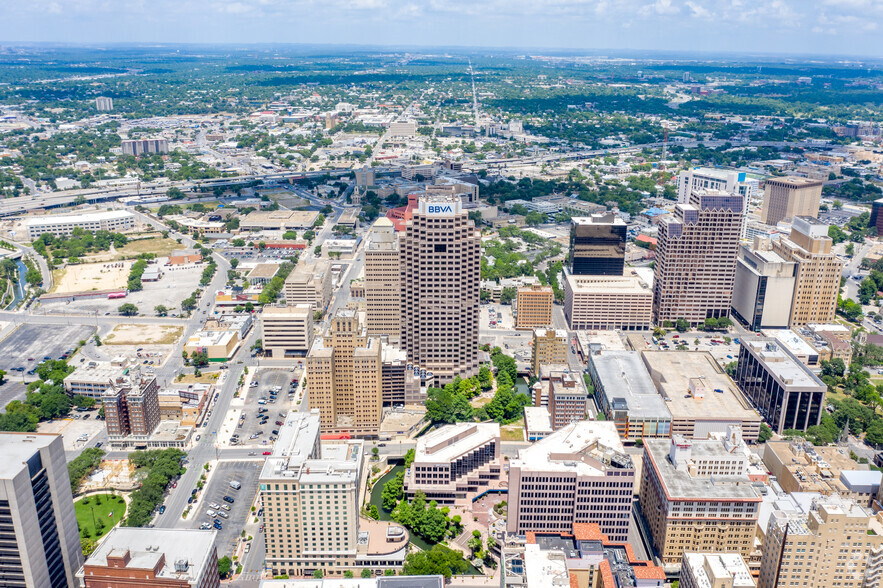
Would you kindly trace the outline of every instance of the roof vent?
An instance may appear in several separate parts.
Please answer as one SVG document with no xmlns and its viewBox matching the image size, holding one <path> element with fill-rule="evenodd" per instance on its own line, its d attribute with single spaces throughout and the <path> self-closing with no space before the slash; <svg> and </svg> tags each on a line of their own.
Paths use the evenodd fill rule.
<svg viewBox="0 0 883 588">
<path fill-rule="evenodd" d="M 189 567 L 187 559 L 179 559 L 175 561 L 174 566 L 176 572 L 181 573 L 187 572 Z"/>
</svg>

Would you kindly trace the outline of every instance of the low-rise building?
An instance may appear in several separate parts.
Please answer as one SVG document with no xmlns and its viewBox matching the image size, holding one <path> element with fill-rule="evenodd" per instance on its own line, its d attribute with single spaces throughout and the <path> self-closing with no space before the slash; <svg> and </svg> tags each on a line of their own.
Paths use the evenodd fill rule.
<svg viewBox="0 0 883 588">
<path fill-rule="evenodd" d="M 292 306 L 265 306 L 262 310 L 261 316 L 263 349 L 275 359 L 305 357 L 312 345 L 314 336 L 313 311 L 311 304 L 299 304 Z"/>
<path fill-rule="evenodd" d="M 188 355 L 192 356 L 199 353 L 205 353 L 209 361 L 224 361 L 230 359 L 238 346 L 240 341 L 238 332 L 233 330 L 200 330 L 190 336 L 184 346 L 184 350 Z"/>
<path fill-rule="evenodd" d="M 526 406 L 524 409 L 524 422 L 526 437 L 529 442 L 539 441 L 553 432 L 552 421 L 548 409 L 544 407 Z"/>
<path fill-rule="evenodd" d="M 565 294 L 564 313 L 571 329 L 596 330 L 621 330 L 625 331 L 644 330 L 651 328 L 653 292 L 649 285 L 633 270 L 627 269 L 624 276 L 594 275 L 576 275 L 565 273 Z"/>
<path fill-rule="evenodd" d="M 756 588 L 756 584 L 744 559 L 738 553 L 718 552 L 708 553 L 686 552 L 683 556 L 679 578 L 680 586 L 687 588 Z"/>
<path fill-rule="evenodd" d="M 94 232 L 102 230 L 113 232 L 123 232 L 133 229 L 135 225 L 135 218 L 133 213 L 123 210 L 113 210 L 72 215 L 50 215 L 33 217 L 26 220 L 25 225 L 28 232 L 28 238 L 32 241 L 47 233 L 57 237 L 70 237 L 74 229 L 79 228 L 89 232 Z"/>
<path fill-rule="evenodd" d="M 158 398 L 160 417 L 161 421 L 178 421 L 183 427 L 195 427 L 200 423 L 204 411 L 208 405 L 214 389 L 213 384 L 189 384 L 173 383 L 159 391 Z"/>
<path fill-rule="evenodd" d="M 217 551 L 214 544 L 218 533 L 214 530 L 144 528 L 120 526 L 111 530 L 85 562 L 77 575 L 83 588 L 123 588 L 127 587 L 150 588 L 216 588 L 220 586 Z"/>
<path fill-rule="evenodd" d="M 517 459 L 510 460 L 507 532 L 521 535 L 529 532 L 548 533 L 573 533 L 577 524 L 594 522 L 599 524 L 601 531 L 616 541 L 627 541 L 635 478 L 635 469 L 631 457 L 626 453 L 613 423 L 598 421 L 581 421 L 564 427 L 530 446 L 519 450 Z"/>
<path fill-rule="evenodd" d="M 281 231 L 294 230 L 304 230 L 312 228 L 318 218 L 320 213 L 316 211 L 282 210 L 274 211 L 253 211 L 241 218 L 240 223 L 240 229 L 244 231 L 277 230 Z"/>
<path fill-rule="evenodd" d="M 246 280 L 253 286 L 267 284 L 279 272 L 280 264 L 272 263 L 259 263 L 246 275 Z"/>
<path fill-rule="evenodd" d="M 81 395 L 99 400 L 103 393 L 117 381 L 122 379 L 130 369 L 137 367 L 124 358 L 120 357 L 108 362 L 91 360 L 78 366 L 74 371 L 64 378 L 65 391 L 71 396 Z"/>
<path fill-rule="evenodd" d="M 413 463 L 406 471 L 404 481 L 404 493 L 410 501 L 419 490 L 426 495 L 427 500 L 433 500 L 442 505 L 468 506 L 482 492 L 500 487 L 501 471 L 501 457 L 500 426 L 495 423 L 459 423 L 444 426 L 418 439 Z"/>
<path fill-rule="evenodd" d="M 202 255 L 198 250 L 192 249 L 173 250 L 170 255 L 167 263 L 170 265 L 183 265 L 194 264 L 202 262 Z"/>
</svg>

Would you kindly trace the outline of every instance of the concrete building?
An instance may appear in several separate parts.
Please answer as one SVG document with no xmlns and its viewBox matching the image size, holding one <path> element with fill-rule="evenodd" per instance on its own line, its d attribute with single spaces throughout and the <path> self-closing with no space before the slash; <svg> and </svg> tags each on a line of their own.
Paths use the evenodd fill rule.
<svg viewBox="0 0 883 588">
<path fill-rule="evenodd" d="M 628 331 L 649 329 L 652 321 L 653 299 L 654 293 L 648 284 L 633 270 L 626 270 L 626 275 L 614 276 L 589 276 L 573 275 L 565 272 L 565 292 L 564 313 L 571 330 L 621 330 Z"/>
<path fill-rule="evenodd" d="M 275 359 L 295 357 L 304 357 L 312 346 L 314 333 L 312 304 L 299 304 L 292 306 L 264 306 L 261 315 L 263 348 Z"/>
<path fill-rule="evenodd" d="M 196 427 L 202 419 L 203 413 L 211 399 L 214 388 L 213 384 L 180 384 L 172 383 L 167 387 L 160 390 L 158 394 L 158 401 L 161 421 L 178 421 L 183 427 Z"/>
<path fill-rule="evenodd" d="M 376 177 L 375 170 L 369 166 L 365 166 L 355 170 L 355 182 L 357 187 L 362 188 L 368 188 L 376 186 Z"/>
<path fill-rule="evenodd" d="M 549 413 L 553 430 L 558 430 L 572 423 L 585 420 L 589 412 L 591 401 L 580 374 L 571 373 L 567 370 L 551 370 L 547 378 L 535 383 L 532 390 L 532 399 L 535 407 L 545 407 Z"/>
<path fill-rule="evenodd" d="M 404 492 L 408 500 L 412 499 L 417 491 L 423 492 L 428 500 L 442 505 L 468 507 L 478 495 L 490 489 L 499 489 L 502 469 L 501 460 L 500 426 L 496 423 L 457 423 L 439 428 L 417 439 L 414 461 L 405 473 Z"/>
<path fill-rule="evenodd" d="M 602 533 L 598 524 L 580 523 L 574 525 L 574 533 L 540 533 L 528 532 L 524 540 L 505 545 L 502 550 L 501 565 L 501 588 L 547 588 L 568 586 L 578 588 L 663 588 L 667 579 L 664 570 L 650 561 L 638 560 L 631 544 L 612 540 Z"/>
<path fill-rule="evenodd" d="M 32 587 L 63 588 L 75 585 L 75 574 L 83 561 L 78 526 L 74 510 L 65 452 L 61 435 L 55 435 L 0 432 L 0 452 L 6 465 L 0 468 L 0 578 L 3 586 L 11 588 L 28 588 Z"/>
<path fill-rule="evenodd" d="M 768 523 L 757 588 L 786 588 L 792 586 L 812 588 L 825 588 L 836 586 L 843 588 L 874 588 L 883 584 L 883 523 L 879 514 L 875 516 L 868 510 L 836 496 L 813 501 L 807 512 L 792 513 L 774 511 Z"/>
<path fill-rule="evenodd" d="M 387 133 L 389 137 L 413 137 L 416 135 L 417 125 L 415 121 L 397 121 L 390 124 Z"/>
<path fill-rule="evenodd" d="M 527 406 L 524 409 L 524 423 L 527 441 L 532 442 L 541 440 L 553 432 L 551 417 L 547 408 L 543 407 Z"/>
<path fill-rule="evenodd" d="M 366 317 L 368 333 L 376 336 L 387 335 L 392 343 L 396 343 L 400 340 L 401 317 L 401 277 L 399 244 L 394 225 L 387 217 L 380 217 L 372 226 L 364 254 Z"/>
<path fill-rule="evenodd" d="M 774 226 L 781 221 L 786 221 L 798 216 L 818 217 L 820 202 L 824 181 L 794 176 L 777 178 L 769 178 L 764 183 L 764 197 L 761 215 L 761 223 Z"/>
<path fill-rule="evenodd" d="M 273 263 L 259 263 L 247 274 L 246 279 L 252 286 L 268 284 L 278 272 L 281 264 Z"/>
<path fill-rule="evenodd" d="M 749 453 L 738 427 L 731 427 L 725 435 L 718 435 L 706 440 L 689 440 L 675 433 L 670 440 L 660 439 L 645 439 L 640 494 L 641 510 L 650 532 L 653 545 L 666 565 L 679 565 L 685 552 L 736 552 L 747 559 L 752 550 L 761 497 L 748 475 Z"/>
<path fill-rule="evenodd" d="M 775 433 L 782 434 L 785 429 L 805 430 L 820 423 L 824 408 L 827 385 L 785 347 L 775 339 L 743 336 L 740 341 L 740 349 L 735 381 L 754 404 L 758 411 Z"/>
<path fill-rule="evenodd" d="M 217 531 L 212 530 L 116 527 L 112 530 L 87 559 L 77 576 L 84 588 L 216 588 L 220 586 L 217 551 L 215 545 Z"/>
<path fill-rule="evenodd" d="M 123 378 L 131 367 L 126 359 L 120 358 L 109 362 L 101 361 L 90 361 L 80 365 L 70 374 L 64 378 L 65 391 L 72 397 L 76 395 L 86 396 L 98 400 L 108 388 L 113 386 L 113 383 Z"/>
<path fill-rule="evenodd" d="M 531 366 L 533 376 L 540 377 L 543 366 L 558 366 L 567 364 L 567 332 L 562 329 L 534 329 L 533 334 L 531 354 Z"/>
<path fill-rule="evenodd" d="M 772 250 L 772 245 L 769 239 L 755 238 L 753 247 L 743 245 L 740 249 L 736 270 L 732 303 L 733 316 L 748 329 L 755 331 L 768 328 L 785 328 L 789 323 L 796 278 L 797 264 L 793 261 L 787 261 Z"/>
<path fill-rule="evenodd" d="M 455 376 L 470 377 L 478 372 L 479 289 L 481 237 L 458 198 L 443 199 L 421 198 L 400 239 L 402 346 L 407 352 L 410 361 L 432 371 L 440 383 L 450 382 Z"/>
<path fill-rule="evenodd" d="M 546 327 L 552 325 L 552 313 L 554 298 L 553 287 L 536 285 L 517 289 L 515 313 L 515 329 L 531 329 L 537 327 Z"/>
<path fill-rule="evenodd" d="M 165 154 L 169 153 L 168 143 L 166 139 L 158 138 L 152 138 L 150 139 L 145 139 L 123 140 L 121 146 L 123 155 L 127 155 L 136 157 L 147 154 Z"/>
<path fill-rule="evenodd" d="M 113 111 L 113 102 L 112 98 L 108 97 L 98 97 L 95 99 L 96 107 L 97 111 Z"/>
<path fill-rule="evenodd" d="M 598 405 L 609 421 L 614 423 L 622 440 L 627 442 L 650 438 L 667 438 L 671 435 L 672 416 L 664 400 L 657 390 L 643 362 L 639 352 L 633 351 L 603 350 L 599 353 L 590 355 L 589 371 Z"/>
<path fill-rule="evenodd" d="M 70 215 L 51 215 L 32 217 L 25 221 L 29 239 L 34 240 L 47 233 L 57 237 L 70 237 L 76 227 L 89 232 L 95 232 L 101 230 L 116 232 L 121 232 L 133 229 L 135 225 L 134 216 L 131 212 L 119 210 Z"/>
<path fill-rule="evenodd" d="M 108 437 L 111 445 L 125 442 L 125 439 L 130 437 L 132 441 L 146 441 L 156 428 L 160 421 L 160 415 L 158 397 L 158 385 L 155 376 L 142 375 L 136 371 L 117 380 L 106 390 L 100 399 L 105 412 L 105 420 Z"/>
<path fill-rule="evenodd" d="M 190 336 L 184 346 L 184 350 L 191 356 L 196 353 L 206 353 L 207 357 L 210 361 L 224 361 L 231 358 L 239 345 L 240 341 L 238 332 L 233 330 L 200 330 Z"/>
<path fill-rule="evenodd" d="M 264 510 L 266 550 L 265 562 L 273 575 L 308 576 L 320 569 L 326 577 L 343 575 L 345 571 L 358 571 L 363 568 L 378 569 L 396 569 L 401 567 L 406 555 L 409 536 L 405 529 L 397 525 L 360 518 L 359 512 L 364 446 L 360 440 L 320 444 L 320 416 L 316 410 L 309 413 L 290 412 L 281 428 L 271 456 L 267 457 L 259 476 L 261 502 Z"/>
<path fill-rule="evenodd" d="M 528 447 L 519 450 L 517 459 L 510 460 L 507 532 L 521 535 L 529 532 L 544 533 L 573 533 L 577 525 L 583 523 L 597 523 L 602 532 L 615 541 L 627 541 L 635 478 L 635 469 L 631 458 L 625 451 L 612 422 L 580 421 L 559 430 Z"/>
<path fill-rule="evenodd" d="M 611 212 L 594 214 L 587 217 L 575 217 L 571 219 L 569 267 L 570 273 L 574 275 L 619 276 L 623 275 L 627 227 L 623 219 Z"/>
<path fill-rule="evenodd" d="M 810 217 L 800 216 L 794 218 L 789 239 L 781 238 L 773 243 L 773 251 L 787 261 L 797 262 L 794 291 L 789 326 L 793 327 L 813 323 L 828 323 L 833 322 L 842 273 L 843 263 L 832 250 L 833 241 L 828 235 L 828 225 Z"/>
<path fill-rule="evenodd" d="M 306 364 L 307 388 L 307 398 L 310 409 L 320 411 L 322 433 L 350 434 L 361 437 L 375 437 L 379 431 L 382 414 L 382 356 L 380 340 L 367 335 L 364 323 L 364 317 L 352 310 L 342 309 L 332 318 L 329 331 L 326 336 L 316 338 L 308 354 Z"/>
<path fill-rule="evenodd" d="M 241 231 L 258 231 L 267 230 L 286 231 L 291 230 L 295 231 L 311 229 L 318 219 L 320 212 L 316 211 L 284 210 L 276 210 L 274 211 L 253 211 L 241 218 L 240 227 Z"/>
<path fill-rule="evenodd" d="M 736 553 L 718 552 L 707 553 L 687 552 L 683 556 L 679 578 L 681 586 L 685 588 L 757 588 L 748 566 L 742 556 Z"/>
<path fill-rule="evenodd" d="M 351 579 L 343 579 L 336 577 L 317 579 L 265 579 L 260 581 L 259 588 L 444 588 L 446 583 L 444 575 L 422 575 L 420 576 L 381 576 L 370 578 L 363 578 L 355 577 Z"/>
<path fill-rule="evenodd" d="M 758 436 L 762 419 L 751 403 L 722 369 L 710 353 L 685 351 L 676 353 L 661 351 L 644 351 L 641 355 L 646 368 L 657 389 L 662 396 L 672 417 L 671 435 L 681 435 L 688 439 L 704 439 L 713 433 L 725 433 L 732 425 L 739 426 L 746 442 L 755 442 Z"/>
<path fill-rule="evenodd" d="M 667 321 L 674 323 L 681 317 L 694 326 L 703 323 L 706 318 L 728 317 L 732 299 L 742 220 L 744 212 L 742 197 L 713 190 L 692 191 L 688 204 L 676 204 L 673 217 L 660 221 L 655 270 L 653 307 L 656 323 L 661 324 Z"/>
<path fill-rule="evenodd" d="M 317 261 L 300 263 L 293 269 L 284 282 L 283 291 L 286 303 L 290 306 L 304 304 L 308 304 L 315 310 L 325 312 L 330 302 L 332 294 L 332 279 L 331 264 L 324 260 L 315 260 Z"/>
<path fill-rule="evenodd" d="M 754 196 L 758 185 L 758 181 L 747 178 L 744 172 L 714 168 L 699 167 L 682 171 L 678 174 L 678 203 L 688 203 L 691 191 L 704 189 L 717 190 L 740 196 L 743 200 L 743 210 L 747 211 L 750 198 Z M 742 226 L 740 232 L 740 237 L 745 238 L 747 216 L 743 216 Z"/>
</svg>

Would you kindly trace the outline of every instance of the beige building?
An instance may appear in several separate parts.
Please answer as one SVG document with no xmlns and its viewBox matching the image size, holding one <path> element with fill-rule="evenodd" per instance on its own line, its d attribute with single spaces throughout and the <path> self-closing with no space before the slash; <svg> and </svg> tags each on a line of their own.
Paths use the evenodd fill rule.
<svg viewBox="0 0 883 588">
<path fill-rule="evenodd" d="M 656 322 L 660 324 L 685 319 L 692 325 L 702 324 L 706 318 L 728 317 L 732 301 L 743 214 L 743 197 L 716 190 L 693 190 L 687 204 L 677 203 L 673 216 L 660 221 L 655 270 L 653 308 Z"/>
<path fill-rule="evenodd" d="M 650 530 L 653 545 L 666 565 L 675 565 L 681 562 L 684 553 L 693 551 L 736 552 L 746 559 L 752 551 L 761 498 L 748 476 L 749 452 L 737 427 L 731 427 L 725 436 L 718 435 L 706 440 L 689 440 L 680 435 L 673 435 L 671 439 L 645 439 L 640 494 L 641 511 Z"/>
<path fill-rule="evenodd" d="M 381 217 L 373 225 L 365 249 L 364 258 L 366 314 L 366 322 L 369 335 L 388 335 L 391 342 L 396 342 L 400 339 L 401 317 L 401 282 L 398 238 L 396 234 L 394 224 L 387 217 Z"/>
<path fill-rule="evenodd" d="M 852 485 L 849 474 L 841 478 L 842 472 L 869 472 L 869 465 L 859 464 L 850 457 L 848 453 L 841 453 L 841 448 L 833 447 L 815 446 L 807 442 L 798 440 L 788 441 L 776 441 L 770 440 L 764 445 L 763 462 L 785 492 L 815 492 L 825 495 L 838 494 L 845 498 L 851 499 L 865 506 L 869 506 L 871 500 L 875 497 L 866 492 L 857 492 L 860 488 Z"/>
<path fill-rule="evenodd" d="M 755 588 L 756 584 L 744 559 L 739 554 L 723 552 L 706 553 L 687 552 L 683 556 L 679 578 L 679 586 L 686 588 Z"/>
<path fill-rule="evenodd" d="M 539 378 L 542 366 L 561 366 L 567 364 L 567 332 L 562 329 L 534 329 L 531 354 L 532 353 L 531 365 L 533 375 Z"/>
<path fill-rule="evenodd" d="M 644 330 L 650 327 L 652 318 L 653 292 L 650 287 L 634 270 L 626 269 L 623 276 L 565 274 L 565 295 L 564 312 L 570 328 L 576 330 Z"/>
<path fill-rule="evenodd" d="M 288 276 L 285 281 L 283 288 L 285 300 L 289 306 L 301 304 L 310 304 L 313 309 L 324 312 L 327 308 L 330 302 L 332 294 L 332 276 L 330 262 L 322 260 L 317 260 L 310 263 L 305 262 L 297 265 Z"/>
<path fill-rule="evenodd" d="M 635 468 L 630 456 L 626 453 L 613 423 L 602 421 L 581 421 L 569 425 L 520 450 L 517 458 L 509 462 L 509 480 L 507 532 L 521 535 L 529 532 L 546 533 L 573 533 L 575 526 L 584 523 L 598 523 L 602 532 L 618 543 L 627 541 L 635 478 Z"/>
<path fill-rule="evenodd" d="M 315 339 L 307 357 L 306 367 L 308 404 L 311 410 L 319 410 L 321 417 L 321 428 L 323 433 L 345 433 L 361 436 L 376 436 L 379 431 L 382 413 L 382 353 L 380 339 L 368 336 L 364 324 L 364 318 L 352 310 L 341 310 L 332 318 L 329 334 Z"/>
<path fill-rule="evenodd" d="M 810 588 L 878 588 L 883 582 L 883 519 L 879 513 L 875 516 L 868 510 L 837 496 L 831 496 L 813 502 L 808 512 L 790 513 L 774 511 L 768 523 L 758 582 L 758 588 L 786 588 L 794 586 Z"/>
<path fill-rule="evenodd" d="M 811 323 L 833 323 L 842 273 L 843 263 L 832 251 L 833 240 L 828 236 L 828 225 L 814 218 L 802 216 L 794 218 L 790 238 L 781 238 L 773 243 L 773 251 L 785 260 L 797 262 L 795 285 L 789 327 L 801 326 Z"/>
<path fill-rule="evenodd" d="M 517 293 L 515 310 L 517 314 L 515 324 L 515 329 L 527 329 L 552 325 L 552 313 L 554 294 L 551 286 L 544 286 L 534 285 L 518 289 Z"/>
<path fill-rule="evenodd" d="M 500 426 L 496 423 L 459 423 L 444 426 L 417 439 L 414 461 L 406 471 L 404 489 L 406 497 L 411 500 L 417 491 L 422 491 L 429 502 L 433 500 L 442 505 L 468 507 L 479 494 L 488 490 L 500 488 L 501 468 L 501 451 Z"/>
<path fill-rule="evenodd" d="M 205 352 L 209 360 L 225 360 L 230 358 L 239 344 L 239 336 L 237 331 L 233 330 L 200 330 L 189 337 L 183 349 L 189 356 L 199 352 Z"/>
<path fill-rule="evenodd" d="M 800 216 L 818 217 L 820 202 L 824 181 L 792 176 L 787 177 L 767 179 L 764 184 L 764 197 L 761 215 L 761 221 L 765 224 L 775 226 L 778 222 Z"/>
<path fill-rule="evenodd" d="M 437 382 L 444 384 L 457 376 L 470 377 L 477 373 L 479 365 L 478 333 L 479 329 L 479 293 L 481 237 L 458 198 L 441 198 L 421 197 L 400 239 L 402 347 L 407 351 L 409 360 L 434 373 Z"/>
<path fill-rule="evenodd" d="M 312 228 L 320 213 L 316 211 L 278 210 L 274 211 L 254 211 L 241 218 L 240 229 L 244 231 L 275 230 L 281 231 L 294 230 L 303 230 Z"/>
<path fill-rule="evenodd" d="M 300 304 L 292 306 L 264 306 L 261 313 L 262 335 L 263 349 L 271 354 L 274 359 L 279 359 L 289 357 L 302 357 L 306 355 L 312 345 L 314 332 L 313 319 L 313 311 L 310 304 Z"/>
<path fill-rule="evenodd" d="M 401 526 L 360 518 L 359 511 L 364 445 L 360 440 L 320 444 L 320 416 L 314 409 L 311 413 L 290 412 L 281 428 L 271 456 L 266 459 L 259 477 L 264 515 L 266 547 L 266 563 L 274 575 L 309 576 L 319 569 L 326 576 L 343 576 L 346 571 L 359 572 L 359 568 L 382 569 L 400 569 L 406 554 L 409 535 Z"/>
<path fill-rule="evenodd" d="M 172 384 L 169 388 L 161 389 L 158 394 L 158 401 L 160 416 L 160 420 L 178 421 L 182 427 L 195 427 L 199 423 L 202 413 L 212 396 L 213 384 Z"/>
</svg>

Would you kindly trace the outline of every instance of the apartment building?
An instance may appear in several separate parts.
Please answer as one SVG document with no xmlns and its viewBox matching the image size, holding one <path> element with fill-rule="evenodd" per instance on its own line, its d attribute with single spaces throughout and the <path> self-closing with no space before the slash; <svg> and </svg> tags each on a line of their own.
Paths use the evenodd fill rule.
<svg viewBox="0 0 883 588">
<path fill-rule="evenodd" d="M 640 353 L 635 351 L 603 350 L 599 353 L 590 355 L 589 362 L 589 372 L 599 408 L 609 420 L 614 423 L 622 440 L 628 442 L 650 438 L 669 438 L 671 433 L 672 416 L 664 400 L 657 390 L 642 360 Z"/>
<path fill-rule="evenodd" d="M 633 270 L 626 270 L 625 275 L 575 275 L 565 272 L 565 292 L 564 313 L 571 330 L 620 330 L 629 331 L 649 329 L 652 321 L 653 301 L 653 289 Z"/>
<path fill-rule="evenodd" d="M 546 327 L 552 325 L 552 313 L 554 294 L 551 286 L 531 285 L 517 290 L 515 313 L 515 329 L 531 329 L 537 327 Z"/>
<path fill-rule="evenodd" d="M 306 262 L 297 265 L 287 277 L 283 286 L 283 291 L 286 304 L 292 306 L 303 304 L 309 304 L 314 311 L 325 311 L 330 303 L 332 292 L 332 283 L 331 266 L 329 262 L 324 260 L 318 260 L 311 262 Z"/>
<path fill-rule="evenodd" d="M 650 531 L 653 545 L 666 565 L 678 565 L 685 552 L 735 552 L 747 558 L 752 550 L 761 496 L 748 476 L 749 454 L 738 426 L 729 427 L 725 436 L 717 434 L 706 440 L 689 440 L 677 433 L 670 439 L 645 439 L 640 494 L 641 511 Z"/>
<path fill-rule="evenodd" d="M 666 578 L 664 569 L 649 561 L 636 559 L 632 544 L 610 540 L 595 523 L 577 523 L 572 534 L 528 532 L 524 541 L 505 545 L 502 550 L 501 565 L 501 588 L 543 588 L 567 586 L 579 588 L 663 588 Z"/>
<path fill-rule="evenodd" d="M 105 420 L 108 437 L 111 445 L 123 442 L 128 436 L 133 440 L 146 440 L 153 433 L 160 421 L 158 393 L 159 388 L 155 376 L 143 376 L 137 371 L 113 382 L 112 386 L 107 388 L 100 399 L 105 412 Z"/>
<path fill-rule="evenodd" d="M 757 588 L 784 588 L 795 586 L 810 588 L 875 588 L 883 584 L 883 517 L 836 495 L 813 501 L 807 511 L 795 512 L 774 511 L 769 519 Z"/>
<path fill-rule="evenodd" d="M 0 583 L 7 588 L 28 588 L 32 587 L 65 588 L 75 585 L 75 574 L 83 561 L 78 526 L 74 510 L 66 457 L 61 435 L 55 435 L 0 432 L 0 452 L 6 465 L 0 469 Z"/>
<path fill-rule="evenodd" d="M 409 360 L 433 372 L 439 383 L 450 382 L 455 376 L 470 377 L 478 372 L 479 360 L 478 338 L 480 257 L 481 237 L 458 198 L 421 197 L 400 239 L 402 346 L 407 352 Z"/>
<path fill-rule="evenodd" d="M 797 266 L 789 326 L 801 326 L 811 323 L 831 323 L 834 318 L 842 273 L 843 263 L 832 251 L 833 241 L 828 235 L 828 225 L 811 217 L 799 216 L 794 218 L 789 238 L 781 238 L 773 243 L 773 251 L 787 261 L 796 262 Z"/>
<path fill-rule="evenodd" d="M 269 353 L 274 359 L 304 357 L 312 346 L 314 334 L 313 313 L 312 305 L 308 303 L 304 303 L 291 306 L 264 306 L 261 313 L 262 335 L 262 342 L 264 350 Z"/>
<path fill-rule="evenodd" d="M 133 213 L 122 210 L 114 210 L 71 215 L 56 215 L 36 216 L 26 220 L 25 225 L 30 240 L 34 240 L 47 233 L 57 237 L 70 237 L 75 229 L 79 228 L 89 232 L 95 232 L 101 230 L 113 232 L 122 232 L 134 229 L 135 223 Z"/>
<path fill-rule="evenodd" d="M 329 332 L 323 337 L 316 337 L 306 360 L 307 396 L 309 407 L 319 411 L 322 433 L 345 433 L 362 437 L 373 437 L 378 434 L 382 415 L 382 355 L 380 339 L 367 336 L 363 314 L 343 308 L 332 318 Z"/>
<path fill-rule="evenodd" d="M 755 237 L 753 247 L 746 245 L 741 246 L 737 262 L 732 303 L 733 317 L 749 329 L 755 331 L 770 328 L 786 328 L 789 322 L 796 278 L 797 264 L 793 261 L 787 261 L 778 254 L 772 251 L 772 242 L 768 239 Z"/>
<path fill-rule="evenodd" d="M 364 446 L 362 441 L 356 440 L 320 444 L 320 415 L 314 410 L 308 413 L 290 412 L 281 428 L 271 456 L 267 457 L 259 476 L 261 501 L 264 511 L 266 550 L 266 564 L 273 575 L 308 576 L 319 570 L 327 577 L 343 576 L 345 572 L 363 569 L 396 569 L 401 567 L 406 555 L 409 536 L 405 529 L 397 525 L 361 518 L 359 512 Z"/>
<path fill-rule="evenodd" d="M 675 322 L 682 317 L 694 326 L 703 323 L 706 318 L 717 318 L 729 316 L 733 292 L 744 205 L 742 197 L 717 190 L 699 189 L 691 193 L 688 203 L 678 203 L 672 216 L 659 222 L 654 283 L 653 312 L 657 323 Z"/>
<path fill-rule="evenodd" d="M 539 378 L 544 366 L 562 366 L 567 365 L 567 332 L 562 329 L 534 329 L 532 342 L 531 357 L 532 374 Z"/>
<path fill-rule="evenodd" d="M 748 566 L 742 556 L 736 553 L 720 552 L 705 553 L 685 552 L 682 559 L 679 578 L 680 586 L 687 588 L 757 588 Z"/>
<path fill-rule="evenodd" d="M 96 549 L 87 559 L 77 574 L 82 588 L 216 588 L 220 586 L 217 551 L 215 545 L 217 530 L 115 527 L 100 543 Z"/>
<path fill-rule="evenodd" d="M 820 423 L 825 405 L 827 385 L 823 382 L 786 347 L 773 338 L 751 337 L 740 338 L 740 351 L 735 377 L 735 381 L 756 407 L 758 411 L 774 432 L 781 434 L 787 429 L 805 430 Z"/>
<path fill-rule="evenodd" d="M 572 423 L 584 420 L 589 412 L 589 407 L 591 400 L 586 389 L 581 375 L 572 373 L 568 370 L 554 370 L 549 372 L 548 377 L 535 383 L 532 389 L 532 399 L 535 407 L 545 407 L 549 413 L 553 430 L 558 430 Z"/>
<path fill-rule="evenodd" d="M 602 532 L 614 541 L 627 541 L 635 478 L 635 469 L 631 458 L 625 451 L 613 423 L 600 421 L 582 421 L 568 425 L 526 448 L 519 450 L 517 459 L 510 460 L 507 532 L 521 535 L 529 532 L 544 533 L 572 533 L 579 523 L 597 523 Z"/>
<path fill-rule="evenodd" d="M 406 471 L 404 481 L 404 493 L 410 501 L 419 490 L 425 494 L 428 501 L 435 501 L 441 505 L 468 507 L 478 495 L 490 489 L 499 489 L 501 477 L 501 455 L 500 428 L 498 423 L 458 423 L 444 426 L 417 439 L 414 462 Z"/>
<path fill-rule="evenodd" d="M 623 275 L 625 255 L 627 226 L 623 219 L 611 212 L 604 212 L 585 217 L 575 217 L 571 219 L 569 255 L 569 272 L 574 275 L 619 276 Z"/>
<path fill-rule="evenodd" d="M 671 414 L 671 435 L 681 435 L 688 439 L 704 439 L 713 433 L 724 433 L 732 426 L 739 427 L 746 442 L 754 443 L 758 436 L 762 419 L 749 400 L 723 370 L 709 352 L 686 351 L 674 353 L 662 351 L 644 351 L 641 355 L 646 369 Z"/>
<path fill-rule="evenodd" d="M 387 335 L 392 343 L 396 343 L 400 340 L 401 317 L 401 285 L 399 244 L 394 225 L 387 217 L 380 217 L 373 225 L 364 252 L 364 258 L 366 313 L 368 334 L 376 336 Z"/>
<path fill-rule="evenodd" d="M 123 140 L 121 146 L 123 155 L 127 155 L 137 157 L 147 154 L 164 154 L 169 153 L 168 143 L 166 139 L 158 138 Z"/>
<path fill-rule="evenodd" d="M 764 196 L 761 215 L 761 223 L 774 226 L 781 221 L 786 221 L 798 216 L 818 217 L 822 190 L 825 181 L 793 176 L 778 178 L 770 178 L 764 181 Z"/>
</svg>

